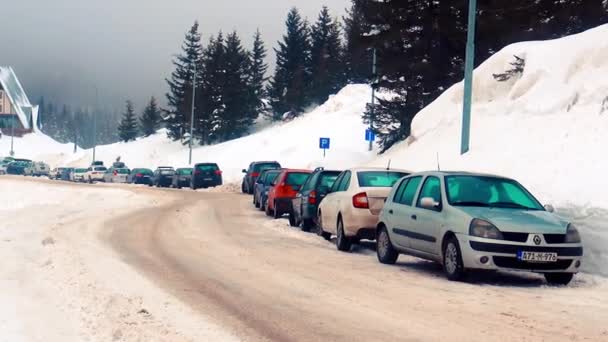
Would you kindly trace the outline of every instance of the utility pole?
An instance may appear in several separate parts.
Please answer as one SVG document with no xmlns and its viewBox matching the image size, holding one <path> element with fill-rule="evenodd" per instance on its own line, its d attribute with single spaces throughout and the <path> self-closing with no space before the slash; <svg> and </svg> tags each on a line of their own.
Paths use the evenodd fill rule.
<svg viewBox="0 0 608 342">
<path fill-rule="evenodd" d="M 10 156 L 13 157 L 14 155 L 14 130 L 15 120 L 15 116 L 11 116 L 11 141 Z"/>
<path fill-rule="evenodd" d="M 469 0 L 469 4 L 466 51 L 464 88 L 463 109 L 462 129 L 461 138 L 461 154 L 465 154 L 469 151 L 470 139 L 471 109 L 472 105 L 473 76 L 475 49 L 474 42 L 475 38 L 476 12 L 477 7 L 476 4 L 477 0 Z"/>
<path fill-rule="evenodd" d="M 376 72 L 377 74 L 377 52 L 376 48 L 373 48 L 372 67 L 372 93 L 370 113 L 370 130 L 373 131 L 373 124 L 375 108 L 375 89 L 377 85 Z M 368 150 L 372 151 L 373 147 L 373 143 L 372 139 L 369 139 L 369 143 Z"/>
<path fill-rule="evenodd" d="M 95 86 L 95 108 L 93 111 L 93 154 L 92 159 L 93 157 L 92 164 L 95 162 L 96 158 L 96 152 L 97 132 L 96 133 L 97 126 L 97 112 L 99 104 L 98 99 L 98 89 L 96 85 Z"/>
<path fill-rule="evenodd" d="M 196 61 L 194 61 L 194 70 L 192 80 L 192 95 L 191 116 L 190 130 L 189 145 L 189 165 L 193 164 L 192 163 L 192 152 L 193 130 L 194 117 L 195 105 L 196 83 L 196 77 L 197 73 L 196 66 Z"/>
</svg>

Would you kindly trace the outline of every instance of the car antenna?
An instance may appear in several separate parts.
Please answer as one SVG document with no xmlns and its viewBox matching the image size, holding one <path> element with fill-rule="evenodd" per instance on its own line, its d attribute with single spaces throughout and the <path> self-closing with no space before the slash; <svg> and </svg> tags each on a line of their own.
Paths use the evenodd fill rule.
<svg viewBox="0 0 608 342">
<path fill-rule="evenodd" d="M 437 171 L 441 171 L 440 167 L 439 156 L 439 152 L 436 153 L 437 163 Z"/>
<path fill-rule="evenodd" d="M 390 170 L 391 163 L 391 159 L 389 159 L 388 162 L 386 170 L 388 170 L 386 171 Z"/>
</svg>

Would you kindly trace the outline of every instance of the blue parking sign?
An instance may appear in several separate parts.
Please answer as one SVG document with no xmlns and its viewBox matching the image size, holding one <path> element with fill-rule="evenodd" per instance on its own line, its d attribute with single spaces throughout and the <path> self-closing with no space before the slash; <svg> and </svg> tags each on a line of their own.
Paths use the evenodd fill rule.
<svg viewBox="0 0 608 342">
<path fill-rule="evenodd" d="M 366 129 L 365 134 L 365 141 L 375 141 L 375 133 L 370 129 Z"/>
<path fill-rule="evenodd" d="M 330 138 L 320 138 L 319 141 L 319 148 L 325 150 L 326 150 L 330 148 Z"/>
</svg>

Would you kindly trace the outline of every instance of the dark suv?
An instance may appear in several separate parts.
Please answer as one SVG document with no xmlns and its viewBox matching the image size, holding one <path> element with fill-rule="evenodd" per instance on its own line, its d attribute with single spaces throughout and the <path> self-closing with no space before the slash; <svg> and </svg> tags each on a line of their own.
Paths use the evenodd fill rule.
<svg viewBox="0 0 608 342">
<path fill-rule="evenodd" d="M 242 172 L 245 173 L 242 184 L 242 193 L 253 194 L 254 189 L 256 181 L 260 174 L 263 170 L 272 169 L 281 169 L 281 165 L 275 161 L 259 161 L 257 162 L 253 162 L 250 164 L 248 169 L 243 169 Z"/>
<path fill-rule="evenodd" d="M 223 184 L 222 172 L 219 167 L 216 163 L 199 163 L 195 164 L 193 173 L 190 184 L 190 187 L 195 190 L 199 188 L 205 188 L 219 186 Z"/>
<path fill-rule="evenodd" d="M 317 168 L 306 182 L 292 201 L 292 208 L 290 222 L 293 226 L 301 226 L 303 231 L 307 231 L 316 226 L 317 211 L 319 203 L 327 194 L 341 171 L 331 170 L 325 170 L 322 168 Z"/>
<path fill-rule="evenodd" d="M 172 167 L 161 166 L 156 169 L 154 173 L 152 185 L 151 183 L 150 186 L 154 185 L 157 187 L 169 187 L 172 183 L 175 172 L 174 168 Z"/>
</svg>

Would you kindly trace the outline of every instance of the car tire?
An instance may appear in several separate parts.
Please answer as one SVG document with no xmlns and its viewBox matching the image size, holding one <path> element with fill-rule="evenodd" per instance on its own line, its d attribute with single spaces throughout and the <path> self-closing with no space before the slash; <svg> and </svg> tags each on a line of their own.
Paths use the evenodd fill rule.
<svg viewBox="0 0 608 342">
<path fill-rule="evenodd" d="M 274 209 L 273 210 L 273 215 L 274 219 L 278 219 L 282 217 L 282 216 L 278 210 L 277 209 L 276 200 L 273 205 Z"/>
<path fill-rule="evenodd" d="M 254 195 L 254 205 L 256 208 L 260 208 L 261 206 L 260 202 Z"/>
<path fill-rule="evenodd" d="M 399 256 L 399 254 L 393 246 L 389 236 L 388 232 L 385 227 L 379 227 L 376 240 L 376 245 L 377 257 L 379 262 L 385 264 L 395 264 Z"/>
<path fill-rule="evenodd" d="M 443 267 L 447 278 L 452 281 L 459 281 L 463 279 L 465 275 L 465 272 L 462 259 L 462 254 L 459 245 L 458 241 L 455 236 L 451 236 L 453 237 L 448 238 L 444 245 L 443 250 Z"/>
<path fill-rule="evenodd" d="M 296 218 L 295 214 L 292 210 L 289 214 L 289 223 L 291 227 L 298 227 L 299 225 Z"/>
<path fill-rule="evenodd" d="M 336 246 L 339 251 L 349 252 L 352 246 L 352 242 L 351 241 L 345 234 L 343 225 L 343 221 L 341 217 L 338 218 L 337 227 L 337 233 Z"/>
<path fill-rule="evenodd" d="M 317 235 L 318 235 L 328 241 L 332 240 L 331 239 L 331 233 L 327 232 L 324 231 L 322 221 L 322 216 L 320 212 L 318 213 L 317 224 Z"/>
<path fill-rule="evenodd" d="M 302 231 L 308 232 L 314 227 L 314 223 L 312 219 L 302 219 L 300 223 L 301 223 L 301 227 Z"/>
<path fill-rule="evenodd" d="M 247 191 L 245 187 L 245 182 L 242 182 L 241 190 L 244 195 L 245 193 L 246 195 Z"/>
<path fill-rule="evenodd" d="M 553 285 L 568 285 L 571 281 L 573 279 L 574 275 L 573 273 L 545 273 L 544 276 L 548 284 Z"/>
<path fill-rule="evenodd" d="M 271 210 L 269 205 L 267 204 L 265 207 L 265 212 L 266 216 L 270 217 L 274 215 L 274 212 Z"/>
</svg>

